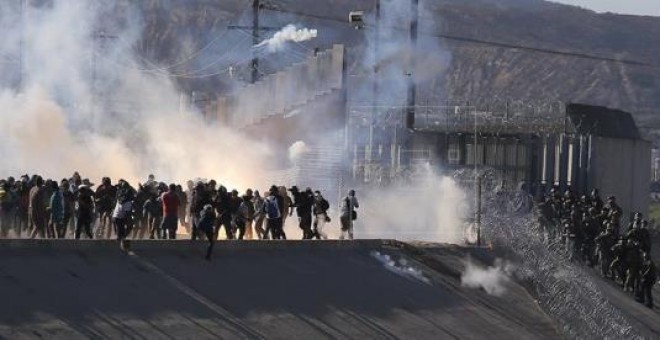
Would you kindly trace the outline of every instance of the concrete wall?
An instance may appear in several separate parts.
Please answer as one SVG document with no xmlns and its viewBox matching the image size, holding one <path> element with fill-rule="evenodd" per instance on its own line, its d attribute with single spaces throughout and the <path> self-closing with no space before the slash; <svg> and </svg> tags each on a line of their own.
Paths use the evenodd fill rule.
<svg viewBox="0 0 660 340">
<path fill-rule="evenodd" d="M 619 204 L 624 210 L 624 218 L 628 218 L 630 213 L 634 211 L 640 211 L 647 216 L 649 203 L 649 185 L 651 178 L 651 144 L 647 141 L 597 137 L 593 136 L 591 140 L 590 175 L 590 187 L 599 188 L 603 198 L 612 195 L 616 196 Z"/>
<path fill-rule="evenodd" d="M 241 128 L 259 123 L 263 120 L 275 116 L 285 116 L 295 109 L 313 101 L 318 97 L 332 92 L 342 88 L 344 67 L 344 45 L 334 45 L 332 49 L 320 52 L 316 55 L 301 63 L 295 64 L 284 70 L 267 76 L 255 83 L 246 86 L 233 95 L 219 98 L 217 108 L 216 119 L 229 124 L 234 127 Z"/>
</svg>

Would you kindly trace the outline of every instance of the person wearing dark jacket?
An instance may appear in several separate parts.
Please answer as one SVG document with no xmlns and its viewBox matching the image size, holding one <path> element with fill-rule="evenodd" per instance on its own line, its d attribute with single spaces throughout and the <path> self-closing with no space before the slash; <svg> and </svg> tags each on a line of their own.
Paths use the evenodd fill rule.
<svg viewBox="0 0 660 340">
<path fill-rule="evenodd" d="M 293 203 L 293 207 L 295 207 L 299 220 L 299 227 L 302 231 L 303 239 L 313 239 L 312 226 L 312 216 L 313 198 L 313 194 L 311 188 L 307 188 L 307 190 L 301 193 L 295 185 L 290 190 L 292 194 L 294 202 Z"/>
<path fill-rule="evenodd" d="M 214 229 L 216 222 L 216 215 L 213 206 L 210 204 L 206 204 L 200 213 L 196 223 L 196 227 L 197 231 L 203 233 L 206 237 L 209 243 L 207 251 L 205 259 L 210 260 L 215 240 Z"/>
<path fill-rule="evenodd" d="M 160 226 L 162 215 L 162 209 L 161 205 L 160 200 L 157 194 L 150 192 L 150 196 L 144 204 L 143 209 L 143 215 L 147 217 L 147 222 L 150 236 L 148 237 L 151 239 L 157 238 L 159 239 L 163 236 L 160 230 Z"/>
<path fill-rule="evenodd" d="M 210 195 L 205 186 L 203 182 L 198 182 L 193 190 L 190 205 L 190 215 L 192 216 L 191 227 L 191 239 L 196 240 L 200 236 L 199 234 L 203 232 L 199 227 L 199 223 L 201 216 L 202 210 L 204 210 L 205 206 L 210 205 L 213 203 Z M 216 217 L 213 218 L 213 223 L 216 223 Z"/>
<path fill-rule="evenodd" d="M 233 203 L 232 196 L 229 194 L 224 186 L 221 186 L 218 191 L 215 202 L 215 206 L 217 213 L 217 217 L 215 235 L 216 241 L 220 230 L 224 226 L 226 237 L 226 239 L 234 239 L 234 236 L 232 222 L 232 217 L 233 207 L 236 203 Z"/>
<path fill-rule="evenodd" d="M 77 207 L 76 216 L 76 222 L 75 239 L 79 239 L 83 230 L 90 240 L 93 238 L 91 229 L 91 225 L 94 220 L 94 212 L 93 191 L 87 186 L 82 184 L 77 188 L 76 197 L 76 203 Z"/>
<path fill-rule="evenodd" d="M 643 258 L 643 263 L 641 267 L 641 281 L 640 302 L 645 303 L 646 307 L 653 308 L 653 300 L 652 291 L 653 287 L 657 281 L 656 267 L 648 253 L 644 253 Z"/>
<path fill-rule="evenodd" d="M 113 212 L 117 198 L 117 187 L 113 186 L 109 177 L 104 177 L 102 180 L 102 184 L 96 189 L 95 196 L 95 204 L 99 217 L 99 223 L 97 235 L 104 235 L 108 240 L 112 235 L 112 231 L 113 229 L 111 221 Z"/>
</svg>

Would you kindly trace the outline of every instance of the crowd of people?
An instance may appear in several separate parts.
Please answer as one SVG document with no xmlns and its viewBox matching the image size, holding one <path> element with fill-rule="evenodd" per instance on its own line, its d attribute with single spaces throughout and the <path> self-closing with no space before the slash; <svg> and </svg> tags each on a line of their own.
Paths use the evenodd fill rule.
<svg viewBox="0 0 660 340">
<path fill-rule="evenodd" d="M 181 185 L 158 182 L 153 174 L 136 188 L 121 178 L 115 185 L 109 177 L 103 177 L 99 186 L 75 172 L 71 178 L 65 178 L 58 182 L 50 179 L 45 180 L 39 175 L 23 175 L 17 180 L 12 177 L 0 180 L 0 238 L 14 237 L 69 238 L 117 238 L 124 248 L 127 239 L 175 239 L 179 226 L 183 227 L 193 240 L 204 238 L 209 241 L 208 258 L 222 228 L 227 239 L 287 239 L 284 227 L 287 218 L 296 212 L 303 239 L 328 239 L 325 227 L 331 220 L 329 214 L 330 204 L 320 191 L 309 188 L 302 190 L 297 187 L 271 186 L 263 196 L 258 190 L 247 189 L 241 196 L 237 190 L 230 190 L 214 181 L 187 181 L 185 190 Z M 353 223 L 357 218 L 356 210 L 359 206 L 355 191 L 351 190 L 342 201 L 340 210 L 341 238 L 353 239 Z"/>
<path fill-rule="evenodd" d="M 593 190 L 590 195 L 577 196 L 569 189 L 563 195 L 555 186 L 539 207 L 541 225 L 547 240 L 552 245 L 561 245 L 571 261 L 578 261 L 597 268 L 602 276 L 613 280 L 627 292 L 632 292 L 635 299 L 653 309 L 652 287 L 657 281 L 656 268 L 651 258 L 652 243 L 648 223 L 638 211 L 624 229 L 622 225 L 623 209 L 618 205 L 614 196 L 608 197 L 606 203 L 601 199 L 598 190 Z"/>
</svg>

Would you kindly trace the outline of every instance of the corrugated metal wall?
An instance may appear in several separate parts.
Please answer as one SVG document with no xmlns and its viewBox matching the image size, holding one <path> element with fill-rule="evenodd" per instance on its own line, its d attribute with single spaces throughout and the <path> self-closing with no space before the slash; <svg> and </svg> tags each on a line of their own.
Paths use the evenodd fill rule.
<svg viewBox="0 0 660 340">
<path fill-rule="evenodd" d="M 641 140 L 632 140 L 597 137 L 591 137 L 592 148 L 591 157 L 590 186 L 599 188 L 603 196 L 614 195 L 624 210 L 625 218 L 628 218 L 627 214 L 638 210 L 647 215 L 649 202 L 649 185 L 651 178 L 651 143 Z"/>
</svg>

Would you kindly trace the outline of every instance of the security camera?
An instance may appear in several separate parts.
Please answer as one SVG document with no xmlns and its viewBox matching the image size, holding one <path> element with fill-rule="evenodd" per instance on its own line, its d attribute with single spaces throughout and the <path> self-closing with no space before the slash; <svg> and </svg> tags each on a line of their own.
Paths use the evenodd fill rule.
<svg viewBox="0 0 660 340">
<path fill-rule="evenodd" d="M 353 24 L 357 30 L 364 26 L 364 12 L 362 11 L 351 11 L 349 14 L 349 23 Z"/>
</svg>

